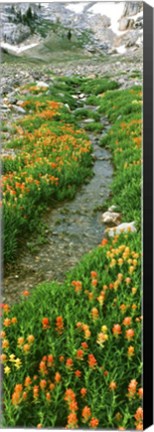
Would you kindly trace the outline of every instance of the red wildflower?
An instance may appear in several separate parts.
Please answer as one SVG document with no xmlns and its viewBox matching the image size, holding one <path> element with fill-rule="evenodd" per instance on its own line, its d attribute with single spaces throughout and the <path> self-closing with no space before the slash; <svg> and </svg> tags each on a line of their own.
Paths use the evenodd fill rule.
<svg viewBox="0 0 154 432">
<path fill-rule="evenodd" d="M 77 358 L 82 360 L 84 356 L 84 354 L 83 350 L 79 349 L 79 351 L 78 349 L 76 354 Z"/>
<path fill-rule="evenodd" d="M 91 278 L 93 279 L 97 278 L 97 272 L 95 271 L 91 271 L 90 275 L 91 273 Z"/>
<path fill-rule="evenodd" d="M 82 388 L 80 391 L 82 397 L 84 397 L 85 396 L 87 392 L 86 388 Z"/>
<path fill-rule="evenodd" d="M 135 333 L 133 329 L 128 329 L 127 331 L 126 329 L 125 336 L 128 340 L 129 340 L 133 338 Z"/>
<path fill-rule="evenodd" d="M 60 334 L 62 334 L 64 327 L 63 318 L 60 316 L 59 315 L 56 319 L 56 331 Z"/>
<path fill-rule="evenodd" d="M 122 333 L 121 328 L 122 327 L 118 324 L 114 324 L 113 329 L 112 327 L 112 331 L 115 337 L 116 336 L 117 337 L 118 336 Z"/>
<path fill-rule="evenodd" d="M 54 360 L 53 355 L 48 355 L 47 358 L 47 365 L 48 367 L 52 367 L 54 362 Z"/>
<path fill-rule="evenodd" d="M 40 388 L 43 389 L 45 388 L 47 383 L 45 379 L 42 379 L 40 382 Z"/>
<path fill-rule="evenodd" d="M 135 415 L 134 416 L 137 422 L 139 422 L 143 420 L 143 411 L 142 407 L 139 407 L 136 411 Z"/>
<path fill-rule="evenodd" d="M 75 376 L 79 378 L 80 378 L 82 374 L 80 370 L 76 370 L 75 372 Z"/>
<path fill-rule="evenodd" d="M 23 294 L 25 297 L 29 296 L 29 291 L 27 290 L 26 289 L 23 293 Z"/>
<path fill-rule="evenodd" d="M 76 401 L 74 400 L 73 400 L 69 403 L 69 407 L 70 411 L 73 411 L 74 412 L 78 410 L 78 405 Z"/>
<path fill-rule="evenodd" d="M 93 354 L 89 354 L 88 357 L 88 363 L 90 368 L 94 368 L 97 364 L 97 361 Z"/>
<path fill-rule="evenodd" d="M 112 381 L 111 382 L 109 386 L 110 390 L 116 390 L 117 386 L 116 382 Z"/>
<path fill-rule="evenodd" d="M 99 424 L 99 420 L 96 418 L 92 417 L 92 419 L 90 421 L 89 426 L 93 427 L 91 428 L 96 428 Z"/>
<path fill-rule="evenodd" d="M 70 388 L 68 388 L 65 392 L 64 400 L 68 402 L 70 402 L 74 400 L 75 400 L 75 395 L 74 391 Z"/>
<path fill-rule="evenodd" d="M 56 372 L 55 375 L 55 382 L 58 383 L 61 381 L 61 374 L 58 372 Z"/>
<path fill-rule="evenodd" d="M 85 406 L 82 411 L 82 415 L 84 422 L 87 422 L 89 419 L 91 415 L 91 409 L 87 406 Z"/>
<path fill-rule="evenodd" d="M 88 345 L 87 342 L 82 342 L 81 345 L 84 349 L 88 349 Z"/>
<path fill-rule="evenodd" d="M 67 419 L 67 428 L 76 428 L 77 426 L 77 418 L 76 413 L 72 412 L 73 413 L 70 413 Z"/>
<path fill-rule="evenodd" d="M 72 369 L 73 365 L 73 360 L 70 358 L 68 358 L 66 362 L 66 367 L 70 369 Z"/>
<path fill-rule="evenodd" d="M 46 317 L 45 316 L 42 320 L 42 325 L 44 330 L 45 329 L 50 328 L 49 321 L 50 320 Z"/>
<path fill-rule="evenodd" d="M 104 238 L 101 243 L 102 246 L 105 246 L 108 242 L 109 241 L 105 238 Z"/>
<path fill-rule="evenodd" d="M 92 279 L 91 283 L 93 287 L 96 287 L 98 282 L 97 279 Z"/>
</svg>

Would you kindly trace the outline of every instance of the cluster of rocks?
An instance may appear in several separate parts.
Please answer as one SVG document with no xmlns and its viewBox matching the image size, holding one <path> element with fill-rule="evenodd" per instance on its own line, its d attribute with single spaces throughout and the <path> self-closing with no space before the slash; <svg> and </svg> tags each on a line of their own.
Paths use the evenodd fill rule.
<svg viewBox="0 0 154 432">
<path fill-rule="evenodd" d="M 121 214 L 115 211 L 116 210 L 116 206 L 112 205 L 106 212 L 102 214 L 102 222 L 108 226 L 108 227 L 105 231 L 109 237 L 113 237 L 116 235 L 121 233 L 122 232 L 131 232 L 135 233 L 137 230 L 135 226 L 135 221 L 130 222 L 120 223 L 121 221 Z M 110 225 L 110 229 L 109 227 Z"/>
<path fill-rule="evenodd" d="M 5 98 L 8 94 L 10 98 L 14 97 L 14 93 L 16 93 L 21 85 L 36 81 L 42 81 L 47 84 L 51 84 L 54 80 L 52 73 L 58 76 L 64 75 L 67 76 L 75 75 L 86 76 L 90 78 L 94 78 L 108 74 L 121 84 L 121 88 L 131 87 L 133 85 L 139 85 L 142 83 L 141 78 L 134 75 L 133 78 L 133 72 L 137 69 L 142 76 L 143 67 L 142 60 L 142 51 L 139 55 L 131 53 L 126 60 L 123 56 L 116 61 L 111 57 L 109 62 L 109 60 L 102 62 L 96 62 L 96 58 L 82 61 L 75 61 L 57 65 L 56 64 L 48 65 L 48 74 L 46 71 L 46 65 L 33 65 L 33 67 L 27 64 L 20 64 L 16 63 L 10 64 L 5 63 L 1 65 L 1 96 Z"/>
</svg>

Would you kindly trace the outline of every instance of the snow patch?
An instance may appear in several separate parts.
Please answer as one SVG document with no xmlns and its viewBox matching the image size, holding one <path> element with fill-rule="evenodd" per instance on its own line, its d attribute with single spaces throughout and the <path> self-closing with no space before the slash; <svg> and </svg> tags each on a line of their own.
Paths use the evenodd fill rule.
<svg viewBox="0 0 154 432">
<path fill-rule="evenodd" d="M 70 10 L 78 14 L 82 13 L 84 9 L 87 4 L 87 2 L 77 3 L 79 2 L 73 2 L 75 3 L 70 3 L 66 6 L 65 7 L 65 8 Z"/>
<path fill-rule="evenodd" d="M 21 54 L 19 53 L 23 52 L 28 49 L 32 48 L 40 43 L 38 42 L 39 43 L 34 43 L 29 45 L 20 47 L 17 45 L 12 45 L 8 43 L 2 42 L 1 44 L 1 48 L 3 48 L 7 50 L 7 51 L 11 53 L 11 52 L 17 54 Z"/>
<path fill-rule="evenodd" d="M 120 54 L 124 54 L 126 52 L 126 48 L 125 45 L 120 45 L 122 46 L 116 47 L 116 51 Z"/>
<path fill-rule="evenodd" d="M 89 10 L 89 12 L 91 12 L 94 14 L 98 14 L 105 15 L 110 18 L 111 22 L 111 26 L 109 27 L 112 31 L 118 35 L 120 35 L 124 33 L 126 33 L 118 30 L 119 24 L 118 20 L 122 17 L 124 9 L 124 2 L 97 2 L 96 4 L 92 6 Z"/>
</svg>

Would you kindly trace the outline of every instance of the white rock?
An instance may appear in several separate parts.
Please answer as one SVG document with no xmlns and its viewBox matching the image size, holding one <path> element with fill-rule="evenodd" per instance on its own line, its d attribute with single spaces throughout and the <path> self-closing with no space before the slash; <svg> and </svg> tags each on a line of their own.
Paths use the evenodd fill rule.
<svg viewBox="0 0 154 432">
<path fill-rule="evenodd" d="M 118 235 L 123 232 L 137 232 L 137 229 L 135 227 L 135 222 L 133 221 L 134 222 L 127 223 L 123 223 L 115 227 L 111 228 L 107 228 L 105 231 L 108 235 L 109 237 L 113 237 L 118 234 Z"/>
<path fill-rule="evenodd" d="M 117 213 L 112 211 L 108 211 L 102 214 L 102 222 L 107 223 L 105 224 L 112 223 L 116 223 L 120 222 L 120 213 Z"/>
<path fill-rule="evenodd" d="M 12 108 L 17 112 L 21 114 L 25 114 L 26 112 L 27 111 L 20 106 L 13 105 Z"/>
<path fill-rule="evenodd" d="M 79 98 L 81 99 L 85 98 L 85 94 L 84 93 L 80 93 L 82 94 L 79 94 Z"/>
<path fill-rule="evenodd" d="M 37 87 L 44 87 L 48 88 L 50 86 L 48 84 L 42 81 L 39 81 L 36 83 Z"/>
<path fill-rule="evenodd" d="M 69 105 L 66 103 L 64 105 L 68 110 L 69 111 L 71 112 Z"/>
</svg>

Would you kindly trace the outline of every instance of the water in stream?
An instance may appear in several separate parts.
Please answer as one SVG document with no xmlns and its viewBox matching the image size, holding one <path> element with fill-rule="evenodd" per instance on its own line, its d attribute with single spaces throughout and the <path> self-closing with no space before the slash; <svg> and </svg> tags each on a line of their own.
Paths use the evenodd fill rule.
<svg viewBox="0 0 154 432">
<path fill-rule="evenodd" d="M 48 214 L 45 221 L 48 227 L 48 236 L 47 243 L 41 246 L 37 254 L 23 249 L 14 268 L 4 279 L 3 301 L 7 301 L 10 304 L 18 301 L 20 295 L 23 290 L 35 287 L 39 282 L 52 280 L 63 281 L 67 271 L 78 263 L 83 254 L 89 251 L 100 243 L 103 237 L 105 227 L 101 221 L 102 212 L 98 209 L 104 202 L 109 195 L 113 171 L 110 154 L 107 150 L 100 147 L 98 141 L 94 134 L 90 134 L 89 137 L 93 144 L 93 151 L 95 161 L 93 167 L 93 176 L 89 183 L 82 186 L 73 200 L 57 204 Z M 104 134 L 109 127 L 104 119 L 105 125 Z"/>
</svg>

